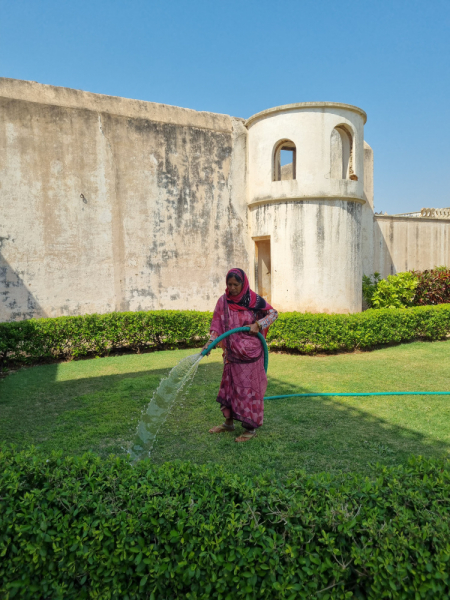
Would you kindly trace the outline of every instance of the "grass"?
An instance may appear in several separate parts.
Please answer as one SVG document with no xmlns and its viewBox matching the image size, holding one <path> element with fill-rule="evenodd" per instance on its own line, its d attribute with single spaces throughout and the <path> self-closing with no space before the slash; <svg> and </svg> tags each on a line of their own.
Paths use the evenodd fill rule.
<svg viewBox="0 0 450 600">
<path fill-rule="evenodd" d="M 265 422 L 256 439 L 244 444 L 235 444 L 233 434 L 209 435 L 208 428 L 221 422 L 221 413 L 215 400 L 222 372 L 220 351 L 214 351 L 210 357 L 202 361 L 193 384 L 183 399 L 174 406 L 155 443 L 152 460 L 157 463 L 176 459 L 220 463 L 237 472 L 249 475 L 271 469 L 280 474 L 299 467 L 309 472 L 340 470 L 366 472 L 371 461 L 391 464 L 403 462 L 411 454 L 446 456 L 450 449 L 450 396 L 305 398 L 268 401 L 265 406 Z M 162 378 L 175 363 L 194 350 L 179 350 L 139 355 L 129 355 L 40 366 L 20 370 L 0 380 L 0 440 L 22 447 L 34 443 L 44 454 L 56 449 L 71 454 L 93 451 L 102 455 L 124 453 L 123 448 L 132 439 L 140 414 Z M 314 357 L 271 353 L 269 364 L 269 384 L 266 396 L 302 391 L 333 392 L 450 390 L 450 342 L 423 343 L 419 342 L 370 352 Z"/>
</svg>

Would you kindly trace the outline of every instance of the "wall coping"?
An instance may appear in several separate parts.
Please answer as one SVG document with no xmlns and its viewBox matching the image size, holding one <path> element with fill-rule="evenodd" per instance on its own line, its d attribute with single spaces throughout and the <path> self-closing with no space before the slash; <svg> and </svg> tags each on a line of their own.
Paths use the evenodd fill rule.
<svg viewBox="0 0 450 600">
<path fill-rule="evenodd" d="M 450 224 L 450 219 L 439 218 L 415 217 L 401 217 L 393 215 L 374 215 L 375 220 L 387 220 L 412 222 L 435 222 L 439 223 Z"/>
<path fill-rule="evenodd" d="M 257 113 L 248 118 L 245 122 L 245 126 L 249 128 L 256 122 L 267 117 L 274 116 L 275 114 L 288 112 L 305 109 L 316 108 L 337 108 L 354 111 L 363 118 L 364 125 L 367 120 L 367 115 L 365 111 L 356 106 L 343 103 L 331 102 L 303 102 L 301 103 L 296 103 L 278 106 Z"/>
<path fill-rule="evenodd" d="M 366 204 L 366 201 L 360 198 L 356 197 L 344 197 L 341 195 L 328 195 L 330 196 L 319 195 L 315 196 L 310 194 L 307 196 L 287 197 L 260 199 L 252 201 L 247 204 L 248 208 L 250 208 L 268 204 L 280 203 L 289 202 L 312 201 L 321 200 L 326 201 L 331 200 L 335 200 L 353 202 L 361 204 Z"/>
<path fill-rule="evenodd" d="M 233 122 L 235 118 L 228 115 L 188 109 L 170 105 L 87 92 L 82 90 L 49 85 L 31 81 L 13 79 L 0 77 L 0 97 L 9 99 L 76 109 L 82 109 L 119 116 L 142 119 L 176 125 L 193 127 L 229 133 L 233 132 Z M 242 121 L 245 119 L 236 119 Z"/>
</svg>

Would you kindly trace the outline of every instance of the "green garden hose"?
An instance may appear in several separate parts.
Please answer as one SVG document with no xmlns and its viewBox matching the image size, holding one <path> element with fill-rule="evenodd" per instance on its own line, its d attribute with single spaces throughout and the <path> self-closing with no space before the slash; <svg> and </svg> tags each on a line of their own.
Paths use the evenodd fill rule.
<svg viewBox="0 0 450 600">
<path fill-rule="evenodd" d="M 222 340 L 234 333 L 241 332 L 246 332 L 250 331 L 250 327 L 246 326 L 247 327 L 241 327 L 230 330 L 222 334 L 215 340 L 205 349 L 201 353 L 202 357 L 207 354 Z M 264 357 L 264 367 L 266 374 L 268 367 L 268 350 L 266 342 L 264 337 L 259 331 L 257 335 L 261 342 L 263 347 Z"/>
<path fill-rule="evenodd" d="M 450 391 L 432 392 L 413 391 L 409 392 L 401 391 L 403 392 L 386 392 L 356 393 L 345 392 L 337 393 L 298 393 L 265 397 L 264 400 L 271 400 L 298 397 L 329 397 L 333 396 L 344 397 L 352 397 L 356 396 L 360 397 L 373 396 L 392 396 L 415 395 L 450 395 Z M 224 333 L 217 338 L 205 349 L 200 353 L 203 357 L 210 352 L 222 340 L 234 333 L 246 331 L 250 331 L 250 327 L 241 327 L 230 330 Z M 266 374 L 268 367 L 268 348 L 264 336 L 260 333 L 257 334 L 261 341 L 264 353 L 264 367 Z"/>
<path fill-rule="evenodd" d="M 264 400 L 270 400 L 297 397 L 316 397 L 339 396 L 343 397 L 350 396 L 348 397 L 358 396 L 390 396 L 413 395 L 450 395 L 450 391 L 438 392 L 424 392 L 414 391 L 408 392 L 402 391 L 404 392 L 384 392 L 362 393 L 352 393 L 348 392 L 338 393 L 298 393 L 294 394 L 265 397 Z"/>
</svg>

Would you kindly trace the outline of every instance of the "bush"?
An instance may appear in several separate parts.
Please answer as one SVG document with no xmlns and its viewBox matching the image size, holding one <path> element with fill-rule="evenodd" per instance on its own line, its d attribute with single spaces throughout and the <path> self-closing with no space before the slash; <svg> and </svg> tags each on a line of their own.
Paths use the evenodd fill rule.
<svg viewBox="0 0 450 600">
<path fill-rule="evenodd" d="M 208 312 L 162 310 L 160 311 L 114 313 L 27 320 L 18 322 L 0 323 L 0 356 L 6 357 L 9 362 L 30 363 L 39 360 L 72 358 L 90 355 L 104 355 L 114 350 L 128 349 L 139 352 L 145 349 L 165 349 L 180 346 L 198 346 L 207 341 L 212 314 Z"/>
<path fill-rule="evenodd" d="M 369 308 L 402 308 L 415 305 L 416 306 L 434 305 L 450 303 L 450 268 L 441 265 L 431 270 L 406 272 L 391 276 L 388 276 L 387 280 L 382 280 L 379 273 L 375 273 L 371 276 L 363 275 L 362 288 L 363 297 Z"/>
<path fill-rule="evenodd" d="M 414 302 L 415 305 L 434 305 L 446 303 L 450 303 L 450 270 L 446 267 L 438 267 L 432 270 L 427 270 L 423 272 L 414 272 L 418 279 L 418 285 L 415 293 Z"/>
<path fill-rule="evenodd" d="M 363 275 L 362 288 L 362 293 L 363 297 L 366 302 L 368 307 L 371 308 L 372 306 L 372 297 L 376 290 L 378 284 L 381 279 L 380 273 L 376 272 L 372 276 Z"/>
<path fill-rule="evenodd" d="M 404 309 L 370 309 L 361 313 L 347 315 L 335 314 L 283 313 L 271 327 L 267 336 L 267 340 L 270 347 L 307 353 L 337 351 L 349 351 L 360 348 L 367 349 L 382 345 L 412 341 L 416 339 L 429 340 L 442 340 L 447 338 L 450 333 L 450 305 L 442 305 L 435 307 L 416 307 Z"/>
<path fill-rule="evenodd" d="M 377 283 L 376 289 L 373 293 L 371 299 L 371 306 L 378 309 L 383 308 L 404 308 L 412 305 L 418 283 L 418 277 L 409 271 L 388 276 L 387 280 L 382 280 Z"/>
<path fill-rule="evenodd" d="M 40 361 L 95 355 L 106 355 L 112 351 L 127 349 L 139 352 L 145 349 L 165 349 L 177 347 L 199 347 L 207 341 L 212 314 L 206 312 L 184 311 L 148 311 L 150 312 L 97 314 L 75 317 L 61 317 L 50 319 L 34 319 L 20 322 L 0 323 L 0 351 L 9 364 L 30 364 Z M 291 350 L 303 353 L 349 351 L 360 348 L 367 349 L 381 345 L 411 341 L 416 339 L 431 340 L 443 340 L 450 334 L 450 305 L 441 305 L 434 307 L 417 307 L 406 309 L 369 310 L 351 315 L 340 314 L 282 313 L 270 328 L 267 338 L 268 346 L 273 349 Z"/>
<path fill-rule="evenodd" d="M 5 449 L 0 454 L 2 469 L 0 476 L 0 596 L 6 600 L 11 598 L 65 600 L 100 599 L 249 599 L 356 598 L 377 599 L 441 599 L 450 598 L 450 514 L 448 509 L 450 474 L 448 461 L 411 458 L 406 466 L 390 467 L 376 466 L 372 476 L 308 476 L 302 472 L 291 473 L 285 480 L 277 480 L 268 475 L 251 480 L 226 472 L 218 465 L 196 466 L 185 463 L 167 463 L 159 468 L 145 461 L 133 467 L 116 457 L 103 461 L 92 455 L 64 459 L 55 454 L 47 460 L 37 457 L 32 451 L 17 453 Z"/>
</svg>

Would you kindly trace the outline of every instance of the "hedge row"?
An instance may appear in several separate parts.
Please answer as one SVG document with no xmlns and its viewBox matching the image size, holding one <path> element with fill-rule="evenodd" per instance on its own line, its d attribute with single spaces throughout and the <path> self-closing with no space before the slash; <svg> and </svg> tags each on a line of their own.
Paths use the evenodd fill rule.
<svg viewBox="0 0 450 600">
<path fill-rule="evenodd" d="M 112 351 L 128 349 L 138 352 L 147 349 L 164 349 L 180 346 L 199 346 L 207 341 L 212 314 L 207 312 L 162 310 L 160 311 L 114 313 L 39 319 L 32 319 L 18 322 L 0 323 L 0 356 L 11 362 L 32 362 L 49 359 L 73 358 L 90 355 L 102 356 Z"/>
<path fill-rule="evenodd" d="M 373 476 L 310 476 L 298 471 L 281 482 L 266 475 L 249 481 L 215 466 L 196 466 L 185 463 L 167 463 L 157 468 L 145 460 L 134 467 L 115 457 L 104 461 L 93 455 L 63 459 L 54 454 L 50 459 L 39 458 L 32 451 L 19 453 L 4 449 L 0 454 L 0 596 L 6 600 L 13 598 L 62 600 L 205 599 L 375 599 L 450 599 L 450 467 L 447 460 L 411 458 L 407 466 L 375 467 Z"/>
<path fill-rule="evenodd" d="M 50 319 L 34 319 L 20 322 L 0 323 L 0 356 L 12 363 L 34 362 L 39 360 L 77 357 L 91 355 L 104 355 L 111 351 L 130 349 L 138 352 L 148 348 L 163 349 L 182 346 L 200 347 L 208 338 L 212 314 L 207 312 L 183 311 L 151 311 L 147 312 L 97 314 L 74 317 L 62 317 Z M 411 341 L 415 339 L 437 340 L 444 339 L 450 334 L 450 305 L 416 307 L 405 309 L 392 309 L 372 310 L 350 315 L 336 314 L 282 313 L 269 331 L 267 339 L 269 347 L 306 353 L 354 350 L 358 348 L 370 348 L 385 344 Z"/>
<path fill-rule="evenodd" d="M 373 309 L 349 315 L 339 314 L 282 313 L 270 329 L 267 338 L 270 347 L 298 351 L 305 353 L 340 351 L 348 351 L 360 348 L 365 349 L 395 343 L 408 342 L 416 339 L 431 340 L 444 340 L 450 335 L 450 305 L 416 307 L 401 309 Z"/>
</svg>

